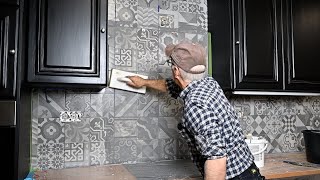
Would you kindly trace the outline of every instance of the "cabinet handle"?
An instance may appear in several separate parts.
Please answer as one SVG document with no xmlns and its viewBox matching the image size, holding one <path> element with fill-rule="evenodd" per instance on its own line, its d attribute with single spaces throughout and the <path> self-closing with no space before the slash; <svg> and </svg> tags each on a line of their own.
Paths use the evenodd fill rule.
<svg viewBox="0 0 320 180">
<path fill-rule="evenodd" d="M 240 45 L 240 41 L 236 41 L 237 46 L 239 43 Z"/>
<path fill-rule="evenodd" d="M 13 49 L 9 50 L 9 53 L 12 55 L 16 54 L 15 53 L 15 51 L 16 50 Z"/>
<path fill-rule="evenodd" d="M 101 33 L 105 33 L 106 30 L 104 29 L 106 28 L 102 28 L 101 31 Z"/>
</svg>

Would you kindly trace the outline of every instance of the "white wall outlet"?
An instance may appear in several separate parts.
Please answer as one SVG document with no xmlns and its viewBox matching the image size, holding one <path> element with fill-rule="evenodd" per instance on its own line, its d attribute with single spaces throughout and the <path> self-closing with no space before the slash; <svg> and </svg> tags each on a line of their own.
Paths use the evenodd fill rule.
<svg viewBox="0 0 320 180">
<path fill-rule="evenodd" d="M 81 111 L 60 111 L 60 121 L 63 122 L 77 122 L 81 121 L 80 119 L 82 116 L 83 115 Z"/>
</svg>

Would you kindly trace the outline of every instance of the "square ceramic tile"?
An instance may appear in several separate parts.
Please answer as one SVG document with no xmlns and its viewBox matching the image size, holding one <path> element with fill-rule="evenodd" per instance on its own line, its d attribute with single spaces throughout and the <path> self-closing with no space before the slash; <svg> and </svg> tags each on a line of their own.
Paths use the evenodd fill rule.
<svg viewBox="0 0 320 180">
<path fill-rule="evenodd" d="M 112 118 L 97 118 L 99 117 L 90 119 L 90 134 L 89 136 L 90 142 L 100 142 L 109 141 L 113 140 L 113 139 L 115 132 L 115 128 L 114 119 Z"/>
<path fill-rule="evenodd" d="M 137 10 L 137 16 L 136 14 L 137 23 L 138 27 L 151 28 L 158 29 L 158 12 L 156 8 L 138 7 Z"/>
<path fill-rule="evenodd" d="M 153 162 L 159 160 L 159 144 L 157 139 L 148 140 L 144 140 L 138 139 L 137 142 L 137 161 L 140 162 Z"/>
<path fill-rule="evenodd" d="M 131 49 L 135 50 L 136 49 L 137 35 L 137 30 L 136 28 L 132 28 L 118 27 L 119 28 L 115 28 L 115 46 L 116 48 Z"/>
<path fill-rule="evenodd" d="M 80 143 L 89 142 L 90 140 L 90 118 L 84 118 L 79 122 L 74 122 L 66 123 L 64 124 L 65 140 L 66 143 Z"/>
<path fill-rule="evenodd" d="M 138 137 L 139 140 L 156 139 L 158 138 L 159 128 L 158 122 L 158 118 L 156 117 L 143 117 L 145 118 L 140 117 L 137 123 Z"/>
<path fill-rule="evenodd" d="M 138 115 L 137 109 L 138 107 L 138 102 L 140 98 L 142 95 L 137 93 L 126 91 L 120 90 L 116 90 L 115 93 L 115 117 L 137 117 Z"/>
<path fill-rule="evenodd" d="M 65 141 L 64 128 L 64 124 L 60 122 L 61 121 L 57 118 L 39 118 L 38 121 L 38 129 L 39 127 L 38 134 L 38 143 L 44 144 L 45 143 L 64 143 Z"/>
<path fill-rule="evenodd" d="M 66 143 L 65 145 L 64 152 L 65 162 L 65 166 L 66 168 L 75 167 L 89 166 L 89 161 L 90 163 L 89 156 L 89 143 Z"/>
<path fill-rule="evenodd" d="M 137 137 L 138 133 L 137 124 L 137 119 L 130 118 L 126 118 L 124 119 L 116 119 L 114 122 L 115 131 L 114 136 L 117 137 Z"/>
<path fill-rule="evenodd" d="M 137 0 L 117 0 L 116 3 L 116 25 L 122 27 L 137 27 L 137 19 L 136 21 L 137 7 L 138 5 Z"/>
<path fill-rule="evenodd" d="M 35 116 L 37 113 L 37 116 L 35 117 L 42 118 L 58 118 L 60 115 L 60 111 L 64 110 L 65 108 L 66 103 L 65 102 L 65 91 L 63 90 L 48 90 L 44 89 L 44 90 L 39 91 L 38 98 L 38 106 L 32 108 L 36 108 L 32 111 L 36 111 Z"/>
<path fill-rule="evenodd" d="M 91 110 L 94 111 L 90 114 L 95 117 L 107 117 L 109 118 L 114 116 L 114 103 L 115 105 L 114 98 L 114 93 L 101 93 L 99 94 L 91 94 Z"/>
<path fill-rule="evenodd" d="M 54 143 L 48 143 L 50 144 L 44 143 L 46 144 L 38 144 L 37 147 L 38 162 L 37 167 L 42 170 L 51 169 L 61 169 L 65 167 L 64 164 L 65 163 L 64 158 L 64 144 L 62 143 L 58 143 L 52 144 Z"/>
<path fill-rule="evenodd" d="M 115 163 L 122 163 L 129 164 L 136 163 L 137 155 L 137 142 L 135 138 L 116 138 L 114 144 L 113 148 L 114 152 L 114 157 Z"/>
</svg>

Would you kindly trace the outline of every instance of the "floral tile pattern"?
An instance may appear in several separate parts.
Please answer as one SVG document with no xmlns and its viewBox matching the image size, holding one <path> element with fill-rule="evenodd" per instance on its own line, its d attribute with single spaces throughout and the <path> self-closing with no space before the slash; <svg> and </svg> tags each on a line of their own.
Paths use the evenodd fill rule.
<svg viewBox="0 0 320 180">
<path fill-rule="evenodd" d="M 182 100 L 172 98 L 166 94 L 148 89 L 146 94 L 141 94 L 107 88 L 101 89 L 32 89 L 32 132 L 31 167 L 43 169 L 53 169 L 121 163 L 133 164 L 139 162 L 151 162 L 164 160 L 185 159 L 190 159 L 189 151 L 186 143 L 179 134 L 176 126 L 181 118 L 183 109 Z M 172 77 L 170 67 L 165 64 L 166 58 L 164 50 L 167 45 L 185 39 L 189 39 L 207 47 L 207 0 L 108 0 L 108 70 L 115 68 L 147 75 L 150 79 L 161 78 L 168 78 Z M 301 131 L 305 129 L 320 129 L 320 97 L 283 97 L 261 96 L 236 96 L 229 100 L 238 113 L 240 123 L 244 133 L 265 137 L 269 144 L 267 153 L 299 151 L 304 151 L 304 141 Z M 60 111 L 80 111 L 84 114 L 80 122 L 61 123 L 59 119 Z"/>
<path fill-rule="evenodd" d="M 61 123 L 58 119 L 54 118 L 39 118 L 38 121 L 38 129 L 39 127 L 38 136 L 38 143 L 64 143 L 65 139 L 64 132 L 64 124 Z"/>
</svg>

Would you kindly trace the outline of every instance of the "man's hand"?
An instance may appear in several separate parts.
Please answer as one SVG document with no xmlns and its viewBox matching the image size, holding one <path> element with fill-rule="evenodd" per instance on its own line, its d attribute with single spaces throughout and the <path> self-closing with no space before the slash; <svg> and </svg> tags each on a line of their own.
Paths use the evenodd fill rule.
<svg viewBox="0 0 320 180">
<path fill-rule="evenodd" d="M 134 88 L 138 88 L 137 89 L 141 88 L 146 85 L 146 80 L 138 76 L 127 76 L 127 78 L 128 78 L 132 81 L 130 82 L 131 81 L 126 82 L 127 84 L 128 85 Z"/>
<path fill-rule="evenodd" d="M 128 78 L 132 81 L 130 82 L 125 82 L 131 87 L 136 88 L 140 88 L 144 86 L 163 92 L 167 92 L 166 83 L 167 82 L 163 79 L 144 79 L 138 76 L 126 76 L 126 78 Z"/>
</svg>

